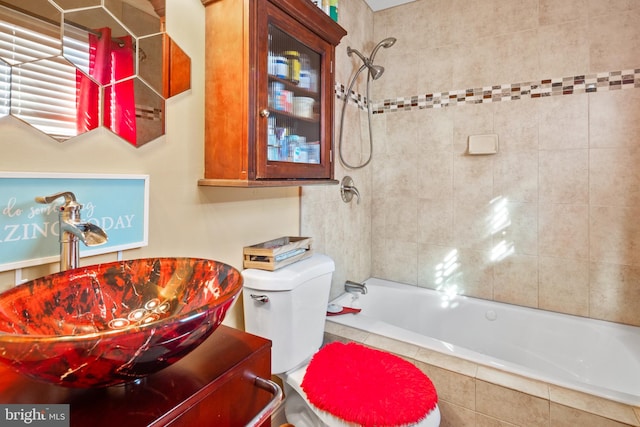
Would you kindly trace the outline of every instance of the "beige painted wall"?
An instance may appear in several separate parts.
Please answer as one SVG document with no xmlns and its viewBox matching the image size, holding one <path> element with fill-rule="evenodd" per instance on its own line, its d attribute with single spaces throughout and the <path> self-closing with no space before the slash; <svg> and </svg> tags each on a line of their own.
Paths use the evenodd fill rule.
<svg viewBox="0 0 640 427">
<path fill-rule="evenodd" d="M 167 101 L 167 118 L 166 135 L 137 149 L 104 130 L 95 131 L 64 143 L 59 143 L 12 118 L 0 119 L 0 171 L 27 171 L 141 174 L 150 175 L 149 246 L 125 252 L 124 258 L 159 256 L 194 256 L 212 258 L 242 269 L 242 247 L 285 235 L 299 235 L 299 191 L 297 187 L 281 189 L 234 189 L 199 187 L 196 182 L 203 174 L 204 114 L 204 8 L 199 0 L 167 0 L 167 32 L 192 59 L 192 89 Z M 34 278 L 55 270 L 55 265 L 39 268 L 28 268 L 21 272 L 24 278 Z M 225 320 L 226 324 L 242 327 L 241 304 L 237 304 Z M 0 273 L 0 288 L 6 289 L 14 284 L 14 272 Z M 115 260 L 115 255 L 101 256 L 99 260 Z M 81 264 L 88 265 L 96 260 L 81 260 Z"/>
</svg>

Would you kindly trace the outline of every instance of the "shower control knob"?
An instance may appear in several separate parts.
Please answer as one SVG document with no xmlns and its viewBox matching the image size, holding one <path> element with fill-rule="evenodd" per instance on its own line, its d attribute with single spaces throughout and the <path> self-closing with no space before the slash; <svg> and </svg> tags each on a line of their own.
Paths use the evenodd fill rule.
<svg viewBox="0 0 640 427">
<path fill-rule="evenodd" d="M 270 113 L 268 109 L 262 109 L 259 114 L 260 114 L 261 117 L 265 118 L 269 117 Z"/>
</svg>

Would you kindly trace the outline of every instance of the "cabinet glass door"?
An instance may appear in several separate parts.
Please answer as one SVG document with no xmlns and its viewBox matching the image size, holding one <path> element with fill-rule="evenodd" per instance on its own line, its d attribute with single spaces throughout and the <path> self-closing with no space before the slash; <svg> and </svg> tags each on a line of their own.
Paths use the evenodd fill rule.
<svg viewBox="0 0 640 427">
<path fill-rule="evenodd" d="M 317 52 L 272 24 L 268 24 L 268 88 L 267 158 L 268 162 L 287 162 L 307 164 L 321 164 L 321 125 L 322 97 L 320 96 L 321 54 Z"/>
</svg>

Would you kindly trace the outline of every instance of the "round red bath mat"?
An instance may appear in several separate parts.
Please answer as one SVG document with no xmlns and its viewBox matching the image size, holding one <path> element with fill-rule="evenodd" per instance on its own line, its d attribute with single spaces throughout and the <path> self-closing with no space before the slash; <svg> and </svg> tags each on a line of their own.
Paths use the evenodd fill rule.
<svg viewBox="0 0 640 427">
<path fill-rule="evenodd" d="M 336 342 L 324 347 L 316 353 L 310 362 L 301 386 L 311 403 L 320 409 L 346 421 L 359 424 L 366 427 L 406 425 L 420 422 L 437 405 L 437 393 L 430 379 L 415 366 L 409 362 L 397 356 L 354 343 L 345 344 Z"/>
</svg>

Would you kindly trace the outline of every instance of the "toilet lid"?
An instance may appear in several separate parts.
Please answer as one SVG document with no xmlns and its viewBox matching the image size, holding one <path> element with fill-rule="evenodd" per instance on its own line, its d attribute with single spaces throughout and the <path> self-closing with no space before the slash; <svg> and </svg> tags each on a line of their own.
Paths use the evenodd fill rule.
<svg viewBox="0 0 640 427">
<path fill-rule="evenodd" d="M 437 405 L 437 393 L 430 379 L 415 366 L 400 357 L 355 343 L 346 344 L 335 342 L 324 347 L 314 355 L 307 368 L 301 386 L 307 396 L 309 402 L 320 409 L 348 422 L 356 423 L 365 426 L 388 426 L 413 424 L 422 420 Z"/>
</svg>

